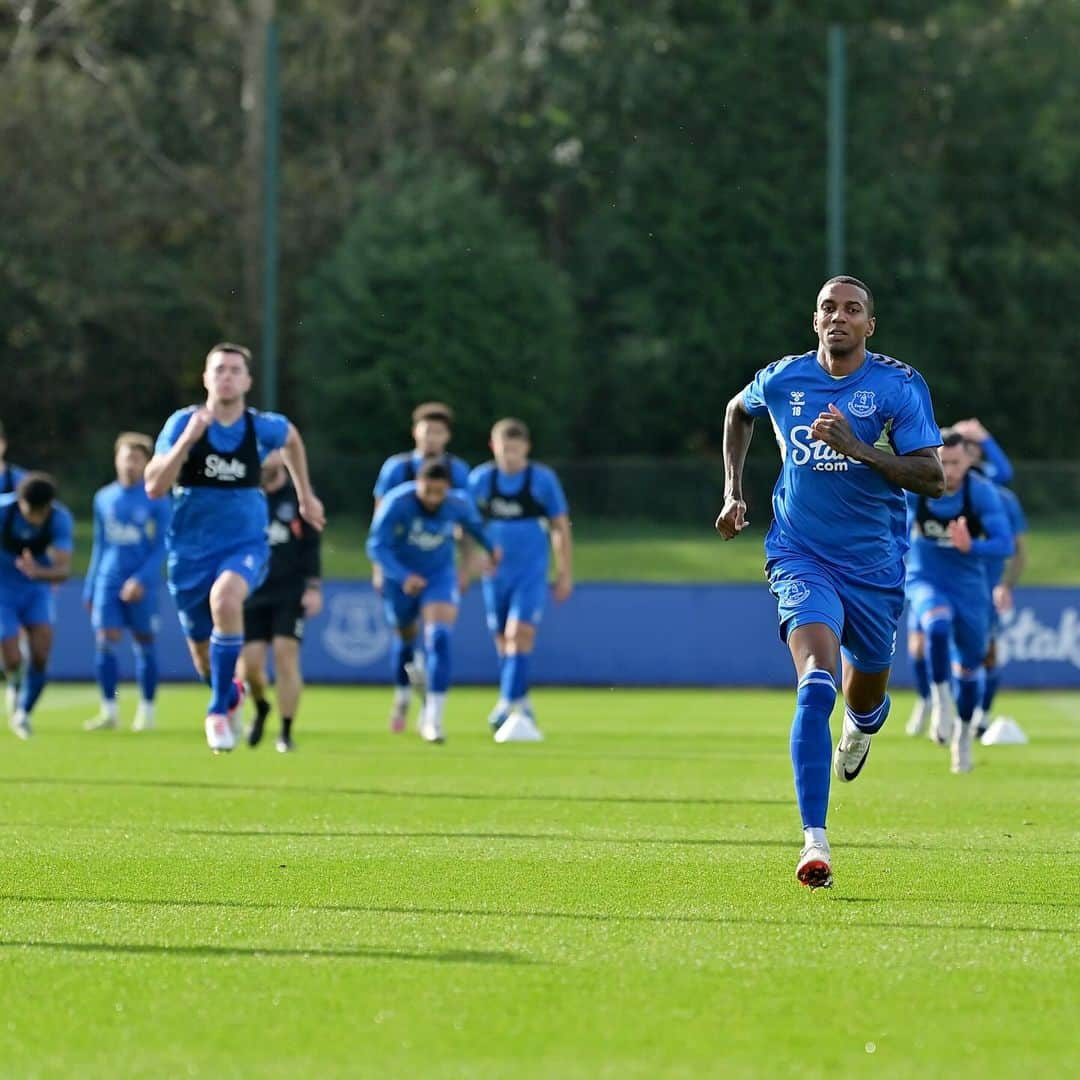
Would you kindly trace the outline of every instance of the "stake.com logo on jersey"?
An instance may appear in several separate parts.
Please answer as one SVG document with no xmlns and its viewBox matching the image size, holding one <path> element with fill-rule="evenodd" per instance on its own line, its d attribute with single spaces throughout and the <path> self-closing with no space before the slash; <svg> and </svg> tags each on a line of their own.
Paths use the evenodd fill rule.
<svg viewBox="0 0 1080 1080">
<path fill-rule="evenodd" d="M 862 463 L 835 450 L 819 439 L 811 439 L 811 427 L 807 425 L 798 425 L 790 428 L 791 462 L 797 466 L 804 466 L 811 463 L 814 471 L 834 472 L 847 471 L 852 464 L 857 465 Z"/>
</svg>

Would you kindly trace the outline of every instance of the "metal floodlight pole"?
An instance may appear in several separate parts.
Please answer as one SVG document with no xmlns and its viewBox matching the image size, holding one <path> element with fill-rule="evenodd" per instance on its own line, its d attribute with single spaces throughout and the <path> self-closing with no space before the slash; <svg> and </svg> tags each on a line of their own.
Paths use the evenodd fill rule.
<svg viewBox="0 0 1080 1080">
<path fill-rule="evenodd" d="M 834 25 L 828 29 L 827 190 L 827 274 L 832 276 L 844 273 L 846 257 L 845 245 L 846 237 L 845 161 L 846 139 L 846 38 L 844 26 Z"/>
<path fill-rule="evenodd" d="M 261 397 L 265 410 L 277 409 L 278 373 L 277 342 L 278 320 L 278 210 L 280 99 L 278 68 L 278 32 L 276 20 L 272 17 L 266 22 L 265 52 L 264 59 L 265 71 L 264 148 L 262 206 L 263 218 L 263 245 L 262 333 L 259 380 L 262 388 Z"/>
</svg>

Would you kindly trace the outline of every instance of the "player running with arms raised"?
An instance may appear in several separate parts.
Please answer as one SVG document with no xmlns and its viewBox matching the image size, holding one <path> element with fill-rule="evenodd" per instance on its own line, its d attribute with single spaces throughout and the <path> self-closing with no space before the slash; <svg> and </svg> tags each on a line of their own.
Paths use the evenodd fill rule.
<svg viewBox="0 0 1080 1080">
<path fill-rule="evenodd" d="M 741 476 L 756 417 L 769 416 L 780 446 L 782 469 L 773 493 L 774 521 L 765 539 L 766 573 L 778 604 L 780 633 L 790 649 L 798 680 L 791 744 L 796 793 L 805 834 L 796 877 L 811 889 L 832 884 L 831 854 L 826 829 L 832 747 L 829 724 L 843 656 L 844 722 L 832 767 L 841 781 L 855 780 L 865 763 L 873 734 L 883 726 L 890 707 L 887 687 L 904 595 L 905 489 L 930 496 L 940 496 L 945 483 L 935 449 L 940 440 L 926 383 L 911 367 L 865 348 L 876 327 L 873 297 L 868 287 L 853 277 L 834 277 L 818 293 L 812 324 L 819 341 L 817 351 L 784 358 L 763 369 L 727 406 L 724 429 L 725 502 L 715 527 L 725 540 L 734 539 L 747 523 Z"/>
<path fill-rule="evenodd" d="M 243 604 L 264 579 L 269 559 L 267 500 L 260 487 L 261 463 L 272 450 L 279 449 L 296 488 L 300 515 L 319 531 L 325 523 L 323 507 L 310 484 L 305 447 L 297 430 L 283 415 L 255 410 L 246 406 L 246 394 L 251 389 L 250 352 L 242 346 L 221 342 L 207 356 L 203 378 L 207 396 L 205 405 L 180 409 L 167 420 L 145 473 L 146 492 L 154 499 L 173 489 L 174 514 L 167 538 L 169 583 L 197 672 L 210 684 L 211 696 L 205 727 L 208 744 L 216 752 L 232 750 L 236 740 L 231 721 L 243 695 L 233 675 L 243 642 Z"/>
</svg>

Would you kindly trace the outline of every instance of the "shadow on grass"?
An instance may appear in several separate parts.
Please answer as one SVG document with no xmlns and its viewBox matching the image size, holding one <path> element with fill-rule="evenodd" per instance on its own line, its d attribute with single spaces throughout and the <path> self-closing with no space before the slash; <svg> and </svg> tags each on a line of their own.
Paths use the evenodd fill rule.
<svg viewBox="0 0 1080 1080">
<path fill-rule="evenodd" d="M 302 839 L 306 840 L 367 839 L 429 839 L 507 841 L 543 841 L 580 845 L 705 847 L 718 848 L 794 848 L 790 840 L 737 837 L 697 837 L 595 836 L 538 832 L 494 831 L 361 829 L 306 830 L 302 829 L 235 829 L 153 826 L 143 822 L 139 827 L 144 831 L 150 829 L 167 834 L 225 839 Z M 57 829 L 82 832 L 129 833 L 134 826 L 61 822 L 0 821 L 0 829 Z M 956 852 L 955 844 L 917 844 L 896 840 L 846 841 L 844 849 L 910 852 L 937 851 Z M 1051 851 L 1022 848 L 1024 855 L 1060 858 L 1080 853 L 1065 848 Z M 880 900 L 842 897 L 847 902 L 889 902 L 884 897 Z M 1080 903 L 1056 905 L 1052 903 L 1045 906 L 1071 906 L 1080 907 Z M 1003 845 L 998 851 L 1011 851 L 1012 845 Z"/>
<path fill-rule="evenodd" d="M 498 951 L 466 950 L 420 951 L 374 948 L 292 948 L 201 945 L 164 945 L 129 943 L 0 940 L 0 948 L 92 953 L 207 958 L 283 958 L 309 960 L 331 959 L 360 960 L 395 960 L 465 964 L 504 964 L 527 965 L 535 962 L 517 954 Z"/>
<path fill-rule="evenodd" d="M 276 795 L 298 794 L 307 795 L 340 795 L 358 797 L 452 800 L 494 802 L 521 802 L 607 804 L 682 805 L 763 805 L 790 806 L 790 799 L 652 796 L 638 795 L 559 795 L 481 792 L 411 791 L 376 788 L 357 788 L 239 783 L 216 783 L 208 781 L 145 780 L 122 778 L 32 777 L 0 777 L 0 784 L 76 787 L 137 788 L 210 791 L 237 793 L 248 791 L 270 792 Z"/>
<path fill-rule="evenodd" d="M 316 904 L 297 905 L 286 902 L 247 901 L 236 899 L 166 899 L 0 894 L 0 901 L 36 904 L 81 904 L 141 907 L 222 908 L 304 912 L 471 918 L 560 920 L 603 923 L 773 926 L 792 929 L 807 926 L 846 933 L 856 930 L 889 930 L 968 931 L 984 933 L 1080 934 L 1078 928 L 910 921 L 865 921 L 837 923 L 825 928 L 819 921 L 763 917 L 683 914 L 617 913 L 546 910 L 497 911 L 488 909 L 389 905 Z M 239 953 L 295 956 L 318 955 L 318 950 L 284 950 L 245 948 Z M 442 954 L 385 952 L 391 957 L 409 959 L 438 959 Z M 229 947 L 201 946 L 192 948 L 212 950 L 209 954 L 231 954 Z M 174 952 L 163 946 L 131 946 L 136 950 Z M 346 952 L 348 956 L 380 955 L 378 950 Z M 444 955 L 468 958 L 468 952 L 453 952 Z M 0 945 L 35 944 L 31 942 L 15 943 L 0 941 Z M 503 962 L 530 962 L 516 957 Z M 484 956 L 513 956 L 513 954 L 484 954 Z"/>
</svg>

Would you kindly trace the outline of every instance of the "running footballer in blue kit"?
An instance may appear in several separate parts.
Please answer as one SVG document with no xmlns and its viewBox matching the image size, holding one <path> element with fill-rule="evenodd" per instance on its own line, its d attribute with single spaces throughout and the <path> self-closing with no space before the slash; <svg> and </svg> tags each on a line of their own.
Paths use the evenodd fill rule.
<svg viewBox="0 0 1080 1080">
<path fill-rule="evenodd" d="M 0 495 L 0 644 L 8 685 L 9 724 L 14 735 L 25 740 L 32 736 L 31 715 L 46 683 L 46 672 L 53 639 L 54 608 L 53 587 L 69 577 L 74 541 L 74 522 L 70 511 L 56 500 L 56 483 L 48 473 L 29 472 L 22 476 L 15 491 Z M 21 629 L 25 631 L 30 659 L 24 677 L 20 678 L 22 656 L 19 635 Z"/>
<path fill-rule="evenodd" d="M 173 490 L 173 518 L 166 538 L 168 579 L 197 673 L 210 684 L 211 698 L 205 724 L 208 745 L 216 752 L 233 750 L 236 739 L 234 724 L 244 691 L 233 675 L 243 642 L 243 603 L 265 578 L 269 558 L 267 502 L 260 486 L 261 463 L 272 450 L 279 449 L 297 491 L 299 515 L 320 531 L 325 523 L 324 508 L 311 487 L 304 444 L 297 429 L 284 416 L 247 407 L 245 398 L 251 386 L 251 354 L 245 347 L 226 342 L 213 346 L 207 357 L 203 377 L 207 404 L 178 410 L 165 423 L 145 475 L 147 493 L 155 499 Z"/>
<path fill-rule="evenodd" d="M 938 499 L 909 494 L 907 513 L 912 545 L 907 560 L 907 593 L 913 617 L 926 642 L 931 690 L 931 734 L 937 743 L 951 743 L 951 767 L 954 774 L 971 771 L 972 718 L 978 702 L 980 676 L 990 637 L 990 594 L 986 558 L 1011 556 L 1014 547 L 1013 534 L 996 486 L 972 470 L 972 459 L 959 432 L 946 433 L 939 453 L 946 481 L 945 493 Z M 958 690 L 954 704 L 950 683 L 954 659 Z"/>
<path fill-rule="evenodd" d="M 418 730 L 426 742 L 444 742 L 443 716 L 450 683 L 450 643 L 460 601 L 455 559 L 455 536 L 459 527 L 478 542 L 496 565 L 501 557 L 467 492 L 451 490 L 450 470 L 445 463 L 433 459 L 420 466 L 416 480 L 394 487 L 380 504 L 372 523 L 366 551 L 384 575 L 383 596 L 388 620 L 395 631 L 392 666 L 395 689 L 393 721 L 398 716 L 403 723 L 392 723 L 392 730 L 402 730 L 411 695 L 407 669 L 412 661 L 417 635 L 422 621 L 427 662 L 428 690 Z"/>
<path fill-rule="evenodd" d="M 747 525 L 741 478 L 755 417 L 769 417 L 779 444 L 782 466 L 772 497 L 774 520 L 765 540 L 766 573 L 777 600 L 781 635 L 792 654 L 798 682 L 790 748 L 805 839 L 795 873 L 799 882 L 813 889 L 832 885 L 831 853 L 826 830 L 832 748 L 829 720 L 834 705 L 842 655 L 845 708 L 842 733 L 831 764 L 840 781 L 854 781 L 865 764 L 873 735 L 884 723 L 891 705 L 887 690 L 903 596 L 903 557 L 908 544 L 904 524 L 904 489 L 939 496 L 945 483 L 935 449 L 940 440 L 926 383 L 914 369 L 887 356 L 867 351 L 866 342 L 875 330 L 874 299 L 868 287 L 856 278 L 841 276 L 828 280 L 818 294 L 813 320 L 818 350 L 784 358 L 766 367 L 727 406 L 724 428 L 725 502 L 715 527 L 726 541 L 735 538 Z"/>
<path fill-rule="evenodd" d="M 975 468 L 988 479 L 998 486 L 1007 485 L 1012 482 L 1014 475 L 1014 468 L 1004 450 L 978 418 L 970 418 L 956 421 L 952 426 L 951 430 L 963 436 Z"/>
<path fill-rule="evenodd" d="M 1014 609 L 1013 592 L 1027 564 L 1027 521 L 1018 496 L 1010 489 L 999 485 L 996 489 L 1008 519 L 1014 542 L 1013 554 L 1007 559 L 997 556 L 984 556 L 990 597 L 990 640 L 984 664 L 984 678 L 979 703 L 972 720 L 975 737 L 982 737 L 991 722 L 992 708 L 1000 682 L 1000 674 L 997 662 L 997 641 L 1003 621 L 1011 616 Z"/>
<path fill-rule="evenodd" d="M 129 431 L 119 434 L 113 451 L 117 480 L 97 491 L 93 502 L 94 536 L 92 554 L 84 583 L 83 602 L 90 611 L 95 637 L 95 669 L 101 696 L 100 711 L 83 726 L 90 731 L 116 728 L 118 667 L 115 649 L 125 629 L 132 634 L 136 681 L 141 691 L 132 729 L 141 732 L 153 728 L 158 669 L 155 640 L 158 626 L 158 595 L 165 555 L 165 538 L 172 514 L 169 498 L 149 499 L 143 481 L 145 468 L 153 453 L 154 442 L 149 435 Z"/>
<path fill-rule="evenodd" d="M 420 468 L 427 459 L 439 460 L 450 469 L 451 487 L 455 490 L 465 490 L 468 484 L 469 466 L 465 461 L 449 453 L 447 448 L 452 437 L 453 411 L 450 406 L 442 402 L 431 401 L 417 405 L 412 414 L 413 449 L 393 455 L 386 459 L 380 469 L 373 491 L 376 510 L 390 490 L 402 484 L 415 481 Z M 372 584 L 378 592 L 382 589 L 381 569 L 376 563 L 372 569 Z M 394 730 L 404 730 L 402 725 Z"/>
<path fill-rule="evenodd" d="M 550 548 L 555 551 L 556 577 L 552 595 L 561 604 L 573 591 L 572 540 L 568 505 L 559 480 L 551 468 L 529 460 L 531 447 L 528 427 L 520 420 L 505 417 L 493 426 L 490 445 L 495 459 L 474 469 L 469 478 L 469 490 L 503 556 L 497 571 L 482 580 L 488 629 L 492 633 L 500 661 L 500 695 L 488 722 L 493 731 L 497 731 L 517 709 L 531 727 L 536 720 L 528 701 L 528 669 L 538 627 L 546 605 Z"/>
<path fill-rule="evenodd" d="M 1002 614 L 1012 610 L 1012 590 L 1026 565 L 1026 522 L 1018 499 L 1012 491 L 995 480 L 994 489 L 1002 502 L 1013 538 L 1014 551 L 1012 556 L 986 555 L 982 557 L 986 572 L 987 595 L 986 600 L 989 617 L 989 642 L 982 670 L 982 680 L 972 721 L 974 738 L 985 733 L 989 713 L 999 684 L 996 656 L 996 640 Z M 905 731 L 911 736 L 918 736 L 927 731 L 929 716 L 936 716 L 928 732 L 933 740 L 944 743 L 955 706 L 950 698 L 943 699 L 935 711 L 926 636 L 921 625 L 919 612 L 909 602 L 908 617 L 908 649 L 915 683 L 916 700 Z M 993 457 L 1005 462 L 1005 469 L 995 469 L 992 475 L 1012 477 L 1012 469 L 1000 448 L 987 454 L 984 444 L 990 438 L 976 439 L 970 432 L 985 430 L 977 420 L 962 421 L 942 433 L 944 441 L 956 442 L 951 436 L 962 435 L 973 473 L 991 479 L 987 464 Z"/>
</svg>

